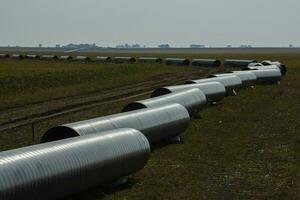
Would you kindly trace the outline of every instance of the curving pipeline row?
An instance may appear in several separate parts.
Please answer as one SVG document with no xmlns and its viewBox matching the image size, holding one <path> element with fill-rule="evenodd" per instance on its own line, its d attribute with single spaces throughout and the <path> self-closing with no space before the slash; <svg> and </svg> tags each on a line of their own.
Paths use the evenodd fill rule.
<svg viewBox="0 0 300 200">
<path fill-rule="evenodd" d="M 43 136 L 40 144 L 19 149 L 2 152 L 0 154 L 0 199 L 12 200 L 23 199 L 58 199 L 96 186 L 100 184 L 106 184 L 117 180 L 141 169 L 145 166 L 149 157 L 151 145 L 178 137 L 186 130 L 191 119 L 197 115 L 204 107 L 220 101 L 227 95 L 236 95 L 237 91 L 247 86 L 252 86 L 256 84 L 278 84 L 283 76 L 280 65 L 275 65 L 249 67 L 246 71 L 233 71 L 221 74 L 214 74 L 203 79 L 186 81 L 186 84 L 159 88 L 154 91 L 149 99 L 133 102 L 125 106 L 121 113 L 54 127 L 48 130 Z"/>
<path fill-rule="evenodd" d="M 141 57 L 137 58 L 133 57 L 117 57 L 101 56 L 97 56 L 93 58 L 86 56 L 77 56 L 75 57 L 67 55 L 60 56 L 52 55 L 29 55 L 11 54 L 13 55 L 5 54 L 0 54 L 0 59 L 6 58 L 21 59 L 51 60 L 74 61 L 104 62 L 117 63 L 154 63 L 161 64 L 163 63 L 167 65 L 187 66 L 202 67 L 221 67 L 221 61 L 216 59 L 194 59 L 190 60 L 185 58 L 170 58 L 148 57 Z M 255 60 L 249 60 L 229 59 L 225 59 L 223 63 L 224 67 L 238 68 L 244 70 L 249 70 L 249 68 L 271 66 L 278 66 L 280 69 L 283 76 L 286 72 L 286 66 L 279 62 L 275 61 L 265 60 L 259 63 Z"/>
</svg>

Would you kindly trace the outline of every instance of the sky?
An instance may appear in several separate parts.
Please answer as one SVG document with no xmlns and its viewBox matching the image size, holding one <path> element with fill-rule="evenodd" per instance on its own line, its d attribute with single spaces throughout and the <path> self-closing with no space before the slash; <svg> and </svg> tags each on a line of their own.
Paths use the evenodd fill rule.
<svg viewBox="0 0 300 200">
<path fill-rule="evenodd" d="M 220 46 L 248 44 L 255 46 L 288 46 L 290 43 L 300 47 L 300 0 L 0 0 L 0 46 L 14 45 L 27 46 L 37 46 L 41 43 L 45 46 L 53 46 L 57 44 L 80 43 L 95 43 L 99 46 L 114 46 L 118 44 L 132 44 L 137 43 L 152 47 L 162 43 L 167 43 L 175 47 L 184 47 L 193 44 L 204 44 L 208 46 Z"/>
</svg>

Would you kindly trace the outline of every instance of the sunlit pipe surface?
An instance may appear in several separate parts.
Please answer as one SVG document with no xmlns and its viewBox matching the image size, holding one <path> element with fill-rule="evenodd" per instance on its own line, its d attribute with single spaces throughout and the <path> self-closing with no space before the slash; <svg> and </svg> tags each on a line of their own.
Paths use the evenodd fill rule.
<svg viewBox="0 0 300 200">
<path fill-rule="evenodd" d="M 59 60 L 72 60 L 74 58 L 71 56 L 61 56 L 60 55 Z"/>
<path fill-rule="evenodd" d="M 177 103 L 185 107 L 188 111 L 191 117 L 199 113 L 203 108 L 206 104 L 207 100 L 205 94 L 200 90 L 195 88 L 189 90 L 173 93 L 166 95 L 148 99 L 131 103 L 127 105 L 123 108 L 122 112 L 126 112 L 145 108 L 153 108 L 158 107 L 169 104 L 176 103 Z"/>
<path fill-rule="evenodd" d="M 241 79 L 243 87 L 244 86 L 254 85 L 255 84 L 257 80 L 256 76 L 253 72 L 249 71 L 232 71 L 228 73 L 218 74 L 214 74 L 207 77 L 223 77 L 235 75 L 239 77 Z"/>
<path fill-rule="evenodd" d="M 102 56 L 98 56 L 93 59 L 95 61 L 109 62 L 113 59 L 110 57 Z"/>
<path fill-rule="evenodd" d="M 226 90 L 227 95 L 232 95 L 236 93 L 234 92 L 240 89 L 242 85 L 242 81 L 241 80 L 238 76 L 234 75 L 230 75 L 232 76 L 219 77 L 207 78 L 196 80 L 187 81 L 185 84 L 196 84 L 200 83 L 215 82 L 219 82 L 225 86 Z"/>
<path fill-rule="evenodd" d="M 190 84 L 180 85 L 170 86 L 159 88 L 155 90 L 154 91 L 151 95 L 151 97 L 156 97 L 173 93 L 184 91 L 195 88 L 199 89 L 206 95 L 207 101 L 211 103 L 220 101 L 224 98 L 226 94 L 226 90 L 223 84 L 222 84 L 218 82 L 208 82 L 210 83 Z"/>
<path fill-rule="evenodd" d="M 212 59 L 194 59 L 191 61 L 191 65 L 193 66 L 206 67 L 219 67 L 221 65 L 221 61 L 220 60 Z"/>
<path fill-rule="evenodd" d="M 179 135 L 185 131 L 188 126 L 190 119 L 188 111 L 182 105 L 178 104 L 171 104 L 156 108 L 149 108 L 123 113 L 121 113 L 103 117 L 67 124 L 55 127 L 47 131 L 42 137 L 41 142 L 48 142 L 61 139 L 97 133 L 109 130 L 123 128 L 132 128 L 136 129 L 140 131 L 146 136 L 150 143 L 157 143 L 162 141 Z"/>
<path fill-rule="evenodd" d="M 90 57 L 84 56 L 77 56 L 73 59 L 76 61 L 89 61 L 92 59 Z"/>
<path fill-rule="evenodd" d="M 264 69 L 262 70 L 252 70 L 252 71 L 256 76 L 259 83 L 275 84 L 281 81 L 282 75 L 280 71 L 281 70 L 273 69 Z"/>
<path fill-rule="evenodd" d="M 8 54 L 0 54 L 0 58 L 9 58 L 11 56 Z"/>
<path fill-rule="evenodd" d="M 149 157 L 150 147 L 148 142 L 144 135 L 138 131 L 133 129 L 121 129 L 94 134 L 48 143 L 2 152 L 0 154 L 0 200 L 45 200 L 60 199 L 67 196 L 96 186 L 100 184 L 105 184 L 133 173 L 143 168 L 146 164 Z"/>
<path fill-rule="evenodd" d="M 59 58 L 57 56 L 53 55 L 42 55 L 40 58 L 43 60 L 56 60 Z"/>
</svg>

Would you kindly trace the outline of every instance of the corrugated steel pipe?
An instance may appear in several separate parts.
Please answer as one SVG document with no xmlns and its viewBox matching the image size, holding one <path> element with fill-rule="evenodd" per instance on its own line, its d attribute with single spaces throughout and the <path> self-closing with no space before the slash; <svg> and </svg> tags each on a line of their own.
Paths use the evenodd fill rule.
<svg viewBox="0 0 300 200">
<path fill-rule="evenodd" d="M 251 86 L 256 84 L 257 78 L 255 74 L 251 71 L 232 71 L 230 72 L 221 74 L 217 74 L 209 75 L 208 78 L 217 77 L 223 77 L 235 75 L 239 77 L 240 78 L 242 82 L 242 86 Z"/>
<path fill-rule="evenodd" d="M 77 56 L 73 59 L 76 61 L 91 61 L 91 58 L 86 56 Z"/>
<path fill-rule="evenodd" d="M 156 89 L 151 95 L 151 97 L 156 97 L 169 94 L 172 93 L 174 93 L 196 88 L 201 90 L 206 96 L 208 102 L 211 103 L 218 102 L 222 100 L 225 96 L 226 94 L 226 90 L 223 84 L 222 84 L 218 82 L 208 82 L 210 83 L 191 84 L 179 85 L 173 86 L 169 86 Z"/>
<path fill-rule="evenodd" d="M 40 58 L 43 60 L 57 60 L 58 58 L 58 56 L 54 55 L 42 55 Z"/>
<path fill-rule="evenodd" d="M 61 56 L 60 55 L 59 60 L 72 60 L 74 58 L 71 56 Z"/>
<path fill-rule="evenodd" d="M 111 57 L 101 56 L 97 56 L 92 60 L 96 61 L 105 62 L 111 62 L 112 60 L 112 58 Z"/>
<path fill-rule="evenodd" d="M 132 63 L 136 62 L 136 59 L 133 57 L 113 57 L 112 60 L 112 62 L 121 63 Z"/>
<path fill-rule="evenodd" d="M 246 67 L 251 63 L 257 63 L 257 61 L 253 60 L 241 60 L 231 59 L 227 59 L 225 60 L 224 61 L 224 66 L 227 67 L 233 67 L 242 68 Z"/>
<path fill-rule="evenodd" d="M 28 59 L 40 59 L 40 56 L 36 55 L 25 55 L 25 58 Z"/>
<path fill-rule="evenodd" d="M 281 70 L 273 69 L 264 69 L 262 70 L 254 70 L 250 71 L 252 72 L 256 75 L 258 83 L 267 84 L 277 84 L 281 81 L 282 75 L 280 71 Z"/>
<path fill-rule="evenodd" d="M 127 105 L 123 108 L 122 112 L 126 112 L 146 108 L 153 108 L 158 107 L 169 104 L 176 103 L 177 103 L 185 107 L 188 111 L 190 115 L 190 117 L 192 117 L 199 113 L 203 108 L 206 104 L 207 100 L 205 94 L 200 90 L 196 88 L 188 90 L 174 93 L 173 93 L 166 95 L 148 99 L 131 103 Z"/>
<path fill-rule="evenodd" d="M 272 61 L 264 60 L 266 61 L 262 61 L 262 65 L 266 66 L 275 65 L 279 67 L 283 76 L 287 73 L 287 67 L 283 64 L 280 62 L 276 61 Z"/>
<path fill-rule="evenodd" d="M 167 58 L 165 59 L 165 63 L 166 65 L 170 65 L 185 66 L 189 66 L 190 64 L 190 63 L 189 59 L 175 58 Z"/>
<path fill-rule="evenodd" d="M 136 61 L 143 63 L 162 63 L 162 59 L 157 57 L 141 57 L 136 59 L 138 60 Z"/>
<path fill-rule="evenodd" d="M 24 59 L 24 56 L 22 55 L 17 54 L 13 54 L 12 56 L 11 54 L 11 58 L 16 59 Z"/>
<path fill-rule="evenodd" d="M 22 199 L 31 200 L 45 200 L 60 199 L 69 195 L 77 193 L 101 184 L 106 184 L 133 173 L 143 168 L 146 164 L 148 160 L 150 152 L 150 146 L 145 136 L 138 131 L 133 129 L 121 129 L 111 131 L 88 135 L 81 137 L 77 137 L 59 141 L 31 146 L 14 150 L 6 151 L 0 153 L 0 200 L 18 200 Z"/>
<path fill-rule="evenodd" d="M 0 54 L 0 58 L 10 58 L 10 55 L 8 54 Z"/>
<path fill-rule="evenodd" d="M 224 85 L 224 86 L 226 89 L 226 94 L 229 95 L 236 95 L 236 91 L 237 91 L 242 87 L 242 83 L 241 79 L 237 76 L 236 75 L 232 75 L 230 76 L 222 77 L 218 77 L 208 78 L 196 80 L 191 80 L 184 83 L 187 84 L 196 84 L 200 83 L 215 82 L 219 82 Z"/>
<path fill-rule="evenodd" d="M 83 121 L 63 125 L 55 127 L 47 131 L 43 136 L 41 140 L 42 143 L 73 137 L 91 134 L 105 131 L 114 129 L 125 128 L 133 128 L 138 130 L 142 132 L 147 138 L 151 144 L 160 142 L 177 136 L 184 132 L 188 126 L 190 119 L 188 111 L 182 105 L 178 104 L 172 104 L 156 108 L 149 108 L 123 113 L 116 114 Z"/>
<path fill-rule="evenodd" d="M 193 66 L 206 67 L 219 67 L 221 65 L 221 61 L 220 60 L 212 59 L 194 59 L 191 61 L 191 65 Z"/>
</svg>

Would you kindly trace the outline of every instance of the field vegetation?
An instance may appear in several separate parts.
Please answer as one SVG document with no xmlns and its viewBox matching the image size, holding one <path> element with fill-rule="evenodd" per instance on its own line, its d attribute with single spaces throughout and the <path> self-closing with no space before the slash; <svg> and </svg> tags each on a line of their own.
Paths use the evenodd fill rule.
<svg viewBox="0 0 300 200">
<path fill-rule="evenodd" d="M 149 163 L 143 170 L 129 177 L 129 183 L 119 188 L 107 188 L 99 187 L 87 192 L 68 198 L 73 200 L 85 199 L 89 200 L 110 199 L 212 199 L 300 199 L 300 192 L 300 100 L 300 59 L 299 54 L 174 54 L 170 55 L 153 55 L 165 57 L 214 58 L 220 59 L 231 58 L 245 58 L 261 60 L 267 59 L 278 60 L 288 65 L 288 73 L 283 79 L 280 85 L 262 85 L 240 91 L 236 97 L 228 97 L 219 104 L 205 109 L 198 118 L 192 120 L 188 129 L 184 134 L 184 142 L 164 144 L 153 148 Z M 119 87 L 123 85 L 148 79 L 155 75 L 173 73 L 180 73 L 187 70 L 198 73 L 196 68 L 169 67 L 162 65 L 121 65 L 107 64 L 103 65 L 95 64 L 40 61 L 24 61 L 0 60 L 1 103 L 3 108 L 11 106 L 23 105 L 33 100 L 38 101 L 59 97 L 60 95 L 71 96 L 82 92 L 97 91 L 107 88 Z M 112 103 L 108 102 L 90 109 L 69 113 L 37 123 L 35 143 L 39 140 L 41 134 L 51 127 L 60 124 L 119 112 L 125 104 L 134 100 L 148 98 L 148 94 Z M 3 131 L 0 136 L 0 145 L 2 150 L 15 148 L 32 144 L 32 128 L 30 124 L 24 126 Z M 202 76 L 211 71 L 203 71 Z M 141 56 L 144 54 L 136 54 L 132 56 Z M 226 70 L 222 67 L 220 71 Z"/>
</svg>

